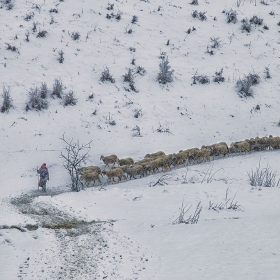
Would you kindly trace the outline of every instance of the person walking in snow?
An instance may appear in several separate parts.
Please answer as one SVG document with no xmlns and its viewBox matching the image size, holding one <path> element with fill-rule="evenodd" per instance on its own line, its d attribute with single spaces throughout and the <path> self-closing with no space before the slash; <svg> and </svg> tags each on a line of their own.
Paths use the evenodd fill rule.
<svg viewBox="0 0 280 280">
<path fill-rule="evenodd" d="M 40 166 L 42 167 L 38 170 L 37 168 L 37 172 L 40 176 L 40 179 L 38 183 L 38 187 L 42 187 L 42 189 L 45 193 L 46 191 L 46 184 L 48 180 L 49 182 L 49 174 L 48 170 L 46 166 L 46 163 L 44 163 Z"/>
</svg>

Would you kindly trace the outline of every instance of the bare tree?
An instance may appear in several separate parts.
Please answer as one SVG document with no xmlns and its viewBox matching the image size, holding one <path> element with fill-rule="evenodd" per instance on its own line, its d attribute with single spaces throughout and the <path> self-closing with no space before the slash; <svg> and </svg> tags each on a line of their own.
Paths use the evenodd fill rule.
<svg viewBox="0 0 280 280">
<path fill-rule="evenodd" d="M 80 179 L 79 177 L 78 168 L 82 166 L 81 165 L 83 162 L 85 164 L 88 157 L 88 154 L 90 149 L 90 145 L 92 141 L 86 144 L 80 144 L 79 141 L 75 142 L 72 139 L 69 141 L 66 140 L 64 134 L 63 134 L 62 138 L 59 138 L 66 144 L 65 149 L 66 153 L 61 153 L 60 157 L 64 159 L 64 161 L 63 165 L 70 175 L 72 184 L 71 185 L 71 190 L 74 191 L 79 192 L 82 188 L 83 190 L 83 184 Z"/>
</svg>

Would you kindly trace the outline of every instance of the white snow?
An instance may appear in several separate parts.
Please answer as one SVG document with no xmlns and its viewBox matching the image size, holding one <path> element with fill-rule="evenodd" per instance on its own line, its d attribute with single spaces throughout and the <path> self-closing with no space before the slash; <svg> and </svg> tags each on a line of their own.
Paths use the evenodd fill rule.
<svg viewBox="0 0 280 280">
<path fill-rule="evenodd" d="M 60 156 L 66 146 L 60 137 L 83 143 L 92 141 L 87 164 L 105 167 L 99 156 L 115 154 L 120 158 L 131 157 L 136 161 L 153 152 L 176 153 L 180 150 L 224 141 L 229 145 L 233 142 L 259 136 L 280 135 L 279 66 L 279 23 L 280 1 L 268 0 L 266 6 L 257 1 L 242 1 L 238 8 L 235 0 L 221 1 L 217 0 L 199 1 L 197 6 L 181 0 L 171 1 L 148 0 L 112 1 L 114 9 L 108 10 L 108 1 L 13 1 L 14 7 L 10 10 L 6 9 L 5 1 L 0 1 L 0 84 L 10 89 L 14 107 L 0 115 L 0 279 L 197 279 L 230 279 L 278 280 L 280 273 L 280 218 L 280 187 L 259 189 L 250 187 L 247 173 L 258 166 L 269 167 L 279 175 L 279 150 L 270 150 L 216 159 L 210 162 L 172 169 L 166 185 L 150 187 L 150 182 L 156 182 L 162 173 L 114 184 L 93 187 L 77 192 L 70 192 L 70 180 Z M 65 230 L 56 231 L 42 226 L 38 221 L 45 216 L 40 211 L 48 211 L 59 216 L 68 215 L 80 221 L 97 222 L 78 235 Z M 25 110 L 30 88 L 40 87 L 44 81 L 49 89 L 49 108 L 41 111 Z M 260 75 L 260 84 L 252 86 L 254 97 L 239 98 L 236 88 L 236 81 L 249 73 Z M 76 106 L 62 106 L 62 100 L 50 96 L 55 78 L 63 80 L 64 94 L 73 90 L 78 101 Z M 192 215 L 200 201 L 202 208 L 198 224 L 173 224 L 183 203 L 192 206 L 185 216 Z M 161 54 L 167 56 L 174 73 L 174 81 L 166 85 L 158 84 L 157 79 Z M 50 174 L 46 196 L 37 189 L 37 169 L 43 162 L 47 163 Z M 35 196 L 30 205 L 39 212 L 33 216 L 22 213 L 10 200 L 23 197 Z M 142 66 L 148 72 L 143 76 L 135 74 L 136 92 L 125 90 L 130 86 L 122 79 L 128 69 Z M 241 32 L 241 21 L 254 15 L 262 17 L 269 30 L 253 25 L 251 33 Z M 224 203 L 230 197 L 244 210 L 209 210 L 209 203 Z M 211 83 L 206 85 L 192 84 L 195 72 L 209 76 Z M 215 36 L 221 40 L 221 46 L 211 55 L 205 51 Z M 105 66 L 109 69 L 116 83 L 99 81 Z M 237 10 L 237 24 L 227 23 L 224 11 Z M 212 81 L 216 71 L 222 70 L 226 82 L 218 84 Z M 203 22 L 191 16 L 193 10 L 206 12 L 207 20 Z M 140 127 L 141 137 L 133 137 L 133 127 Z M 106 14 L 121 14 L 120 20 L 106 18 Z M 47 31 L 46 38 L 36 38 L 37 32 L 43 30 Z M 142 116 L 134 118 L 134 109 L 142 109 Z M 74 41 L 71 37 L 72 32 L 80 32 L 80 38 Z M 58 63 L 60 50 L 64 52 L 64 63 Z M 272 79 L 266 79 L 264 69 L 269 68 Z M 171 133 L 156 132 L 160 125 Z M 26 225 L 37 225 L 37 230 L 27 230 Z M 34 16 L 29 22 L 23 18 L 33 12 Z M 7 50 L 7 44 L 16 47 L 18 51 Z M 110 116 L 117 124 L 112 126 L 107 121 Z M 130 23 L 135 14 L 139 22 Z M 32 31 L 33 23 L 37 23 L 37 31 Z M 49 13 L 56 7 L 59 13 Z M 134 57 L 136 66 L 130 64 Z M 184 183 L 185 177 L 192 182 Z M 29 43 L 25 40 L 29 32 Z M 132 34 L 125 33 L 131 28 Z"/>
</svg>

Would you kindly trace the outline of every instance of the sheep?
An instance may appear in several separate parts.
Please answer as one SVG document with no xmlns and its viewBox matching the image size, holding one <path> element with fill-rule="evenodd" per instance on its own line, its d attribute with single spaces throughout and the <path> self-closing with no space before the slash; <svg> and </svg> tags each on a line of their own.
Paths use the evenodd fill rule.
<svg viewBox="0 0 280 280">
<path fill-rule="evenodd" d="M 130 181 L 132 177 L 135 179 L 136 179 L 135 176 L 139 175 L 141 176 L 139 177 L 144 176 L 144 169 L 143 165 L 133 165 L 135 166 L 131 166 L 126 170 L 127 176 L 130 176 Z"/>
<path fill-rule="evenodd" d="M 150 158 L 155 159 L 159 157 L 163 156 L 166 154 L 162 151 L 161 151 L 154 153 L 150 154 L 146 154 L 144 158 Z"/>
<path fill-rule="evenodd" d="M 78 168 L 78 173 L 82 175 L 83 174 L 87 173 L 88 172 L 96 172 L 103 177 L 100 167 L 96 166 L 88 166 L 84 167 Z"/>
<path fill-rule="evenodd" d="M 129 165 L 133 165 L 134 164 L 134 160 L 131 158 L 126 158 L 122 159 L 119 159 L 120 166 Z"/>
<path fill-rule="evenodd" d="M 136 165 L 140 165 L 145 164 L 153 160 L 152 158 L 145 158 L 133 164 Z"/>
<path fill-rule="evenodd" d="M 124 174 L 122 170 L 119 168 L 114 168 L 116 169 L 112 169 L 107 171 L 102 171 L 102 173 L 108 177 L 107 182 L 108 184 L 110 180 L 111 181 L 112 178 L 113 180 L 113 182 L 115 182 L 114 178 L 117 177 L 118 177 L 119 181 L 117 182 L 120 182 L 123 177 L 126 181 L 127 177 Z"/>
<path fill-rule="evenodd" d="M 269 144 L 272 150 L 273 149 L 279 149 L 280 147 L 280 138 L 279 136 L 273 137 L 271 134 L 269 137 Z"/>
<path fill-rule="evenodd" d="M 220 143 L 209 145 L 211 146 L 206 146 L 204 145 L 200 148 L 202 149 L 206 148 L 207 149 L 210 151 L 210 157 L 211 155 L 214 159 L 215 156 L 219 156 L 223 155 L 224 156 L 229 155 L 229 149 L 227 143 L 223 142 L 220 142 Z"/>
<path fill-rule="evenodd" d="M 120 166 L 119 160 L 117 156 L 113 154 L 114 155 L 106 156 L 101 155 L 100 160 L 102 160 L 105 164 L 104 170 L 107 167 L 105 166 L 109 166 L 109 164 L 113 164 L 114 167 L 115 163 L 119 164 L 117 165 Z"/>
<path fill-rule="evenodd" d="M 94 185 L 96 180 L 100 182 L 98 183 L 101 183 L 101 181 L 98 173 L 96 172 L 89 172 L 87 173 L 86 173 L 82 175 L 81 174 L 81 178 L 80 176 L 81 181 L 85 181 L 88 188 L 90 183 L 91 182 L 93 181 L 93 185 Z"/>
<path fill-rule="evenodd" d="M 258 144 L 258 139 L 259 139 L 257 136 L 256 138 L 252 138 L 244 140 L 247 141 L 249 143 L 249 147 L 250 151 L 260 151 L 261 149 L 261 147 L 259 143 Z"/>
<path fill-rule="evenodd" d="M 231 153 L 240 153 L 245 152 L 243 153 L 250 152 L 250 147 L 249 143 L 245 140 L 244 141 L 236 142 L 232 143 L 229 148 Z"/>
<path fill-rule="evenodd" d="M 199 163 L 206 161 L 210 161 L 210 153 L 209 149 L 205 148 L 203 148 L 199 150 L 196 155 L 196 162 Z"/>
</svg>

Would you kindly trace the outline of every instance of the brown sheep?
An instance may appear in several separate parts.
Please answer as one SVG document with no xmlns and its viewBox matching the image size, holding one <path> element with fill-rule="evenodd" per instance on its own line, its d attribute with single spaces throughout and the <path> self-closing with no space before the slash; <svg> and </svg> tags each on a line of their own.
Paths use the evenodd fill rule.
<svg viewBox="0 0 280 280">
<path fill-rule="evenodd" d="M 273 137 L 274 136 L 269 136 L 269 144 L 271 149 L 280 149 L 280 138 L 279 136 Z"/>
<path fill-rule="evenodd" d="M 98 183 L 101 183 L 101 181 L 98 173 L 96 172 L 90 172 L 86 173 L 82 175 L 81 175 L 80 179 L 82 180 L 80 181 L 85 181 L 88 188 L 91 182 L 93 182 L 93 186 L 94 185 L 96 180 L 100 182 Z"/>
<path fill-rule="evenodd" d="M 120 165 L 119 160 L 117 156 L 113 154 L 114 155 L 106 156 L 101 155 L 100 160 L 102 160 L 105 164 L 105 168 L 104 168 L 105 170 L 106 166 L 109 166 L 109 164 L 113 164 L 113 166 L 114 166 L 116 162 L 119 166 Z"/>
<path fill-rule="evenodd" d="M 144 176 L 144 169 L 143 165 L 136 165 L 132 166 L 126 170 L 127 175 L 130 176 L 130 181 L 132 177 L 135 179 L 136 179 L 135 176 L 139 175 L 141 176 L 139 177 Z"/>
<path fill-rule="evenodd" d="M 78 173 L 82 175 L 83 174 L 90 172 L 96 172 L 103 177 L 100 167 L 96 166 L 88 166 L 84 167 L 78 168 Z"/>
<path fill-rule="evenodd" d="M 151 159 L 153 158 L 145 158 L 133 164 L 136 165 L 140 165 L 145 164 L 153 160 Z"/>
<path fill-rule="evenodd" d="M 231 153 L 243 153 L 250 152 L 250 147 L 249 143 L 245 140 L 244 141 L 236 142 L 232 143 L 229 148 Z"/>
<path fill-rule="evenodd" d="M 117 177 L 118 177 L 119 181 L 117 182 L 120 182 L 122 178 L 127 179 L 123 172 L 120 168 L 117 168 L 113 169 L 106 171 L 105 170 L 101 172 L 104 174 L 108 177 L 107 182 L 109 183 L 113 178 L 113 182 L 115 182 L 114 178 Z"/>
<path fill-rule="evenodd" d="M 210 153 L 209 149 L 205 148 L 203 148 L 199 150 L 196 155 L 196 162 L 199 163 L 206 161 L 210 161 Z"/>
<path fill-rule="evenodd" d="M 125 158 L 123 159 L 119 159 L 119 162 L 120 166 L 129 165 L 133 165 L 134 164 L 134 160 L 131 158 Z"/>
<path fill-rule="evenodd" d="M 150 158 L 154 159 L 165 155 L 166 154 L 162 151 L 161 151 L 154 153 L 150 154 L 146 154 L 144 158 Z"/>
</svg>

